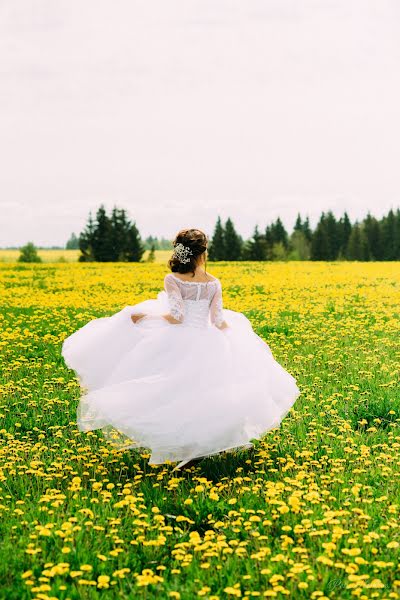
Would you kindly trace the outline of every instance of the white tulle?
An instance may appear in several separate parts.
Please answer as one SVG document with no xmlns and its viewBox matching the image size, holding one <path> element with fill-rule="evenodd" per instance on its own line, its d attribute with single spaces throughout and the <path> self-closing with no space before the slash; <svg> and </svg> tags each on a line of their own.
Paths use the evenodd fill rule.
<svg viewBox="0 0 400 600">
<path fill-rule="evenodd" d="M 78 428 L 82 431 L 101 429 L 110 443 L 117 447 L 146 449 L 151 451 L 150 464 L 179 461 L 178 468 L 193 458 L 207 456 L 227 450 L 252 446 L 251 439 L 260 437 L 266 432 L 279 426 L 300 393 L 295 380 L 274 358 L 269 347 L 253 330 L 250 322 L 243 314 L 223 308 L 220 281 L 216 280 L 209 283 L 182 282 L 171 274 L 165 278 L 164 290 L 157 297 L 123 309 L 109 317 L 94 319 L 65 339 L 62 348 L 62 355 L 68 367 L 75 371 L 84 391 L 77 409 Z M 173 325 L 160 316 L 168 312 L 181 322 Z M 134 324 L 129 316 L 144 313 L 149 316 Z M 217 327 L 225 319 L 229 328 L 221 329 Z"/>
</svg>

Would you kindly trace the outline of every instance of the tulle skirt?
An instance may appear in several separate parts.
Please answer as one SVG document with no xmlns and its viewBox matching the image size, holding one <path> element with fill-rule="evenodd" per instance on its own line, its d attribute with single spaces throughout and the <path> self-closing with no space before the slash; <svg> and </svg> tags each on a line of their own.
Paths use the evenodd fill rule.
<svg viewBox="0 0 400 600">
<path fill-rule="evenodd" d="M 141 448 L 151 451 L 149 465 L 180 461 L 177 468 L 194 458 L 209 456 L 226 450 L 252 447 L 251 439 L 258 439 L 266 432 L 279 426 L 300 393 L 295 380 L 274 358 L 268 345 L 253 330 L 250 322 L 242 313 L 222 309 L 229 328 L 220 330 L 210 323 L 205 327 L 169 323 L 159 315 L 168 312 L 166 292 L 160 292 L 156 298 L 126 307 L 112 316 L 94 319 L 65 339 L 62 348 L 62 355 L 68 367 L 75 371 L 83 391 L 77 410 L 77 424 L 81 431 L 101 429 L 107 440 L 117 448 Z M 134 324 L 129 316 L 135 313 L 144 313 L 153 316 Z"/>
</svg>

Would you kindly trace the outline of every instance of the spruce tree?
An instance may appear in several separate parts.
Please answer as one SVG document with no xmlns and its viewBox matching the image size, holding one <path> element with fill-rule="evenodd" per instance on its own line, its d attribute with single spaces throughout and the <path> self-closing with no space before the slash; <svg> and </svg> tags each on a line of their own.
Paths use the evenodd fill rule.
<svg viewBox="0 0 400 600">
<path fill-rule="evenodd" d="M 128 231 L 127 238 L 127 246 L 125 254 L 127 260 L 131 262 L 140 262 L 144 252 L 144 249 L 140 235 L 135 223 L 132 223 Z"/>
<path fill-rule="evenodd" d="M 273 258 L 273 249 L 275 241 L 274 234 L 273 230 L 271 225 L 268 225 L 265 230 L 264 238 L 265 240 L 265 252 L 266 260 L 272 260 Z"/>
<path fill-rule="evenodd" d="M 394 244 L 395 260 L 400 260 L 400 211 L 399 207 L 396 211 L 395 216 L 395 228 L 394 233 L 395 237 Z"/>
<path fill-rule="evenodd" d="M 271 226 L 272 235 L 274 244 L 281 242 L 286 250 L 289 244 L 288 241 L 288 235 L 286 230 L 280 218 L 278 217 L 275 222 Z"/>
<path fill-rule="evenodd" d="M 225 260 L 236 261 L 240 260 L 242 251 L 242 241 L 241 237 L 237 233 L 232 220 L 228 218 L 225 224 L 224 231 L 224 242 Z"/>
<path fill-rule="evenodd" d="M 225 248 L 225 232 L 221 220 L 220 216 L 218 216 L 214 231 L 208 252 L 208 259 L 212 261 L 218 261 L 225 260 L 226 255 Z"/>
<path fill-rule="evenodd" d="M 364 261 L 368 259 L 368 253 L 367 242 L 365 234 L 360 224 L 356 221 L 352 229 L 348 242 L 346 255 L 349 260 Z"/>
<path fill-rule="evenodd" d="M 325 217 L 324 226 L 325 233 L 327 240 L 328 251 L 327 256 L 327 260 L 332 261 L 337 259 L 339 253 L 339 249 L 340 241 L 338 237 L 338 228 L 337 224 L 336 219 L 332 211 L 328 211 Z"/>
<path fill-rule="evenodd" d="M 368 213 L 363 222 L 363 224 L 368 250 L 368 260 L 380 260 L 382 255 L 381 243 L 380 234 L 380 229 L 378 220 L 374 217 L 368 211 Z"/>
<path fill-rule="evenodd" d="M 265 236 L 259 233 L 258 226 L 256 226 L 253 235 L 251 239 L 246 242 L 243 249 L 243 256 L 244 260 L 258 261 L 262 261 L 266 260 L 266 243 Z"/>
<path fill-rule="evenodd" d="M 93 251 L 93 243 L 95 228 L 95 224 L 91 212 L 89 212 L 88 222 L 83 232 L 79 236 L 79 248 L 81 252 L 78 261 L 85 262 L 94 261 L 95 259 Z"/>
<path fill-rule="evenodd" d="M 302 231 L 303 229 L 303 225 L 302 220 L 300 214 L 298 212 L 295 224 L 293 230 L 296 231 Z"/>
<path fill-rule="evenodd" d="M 119 209 L 114 206 L 111 216 L 111 243 L 112 261 L 128 261 L 129 251 L 129 231 L 131 224 L 124 209 Z"/>
<path fill-rule="evenodd" d="M 324 260 L 329 260 L 329 247 L 327 234 L 325 222 L 325 214 L 326 213 L 322 212 L 320 219 L 313 234 L 311 244 L 311 260 L 315 260 L 319 261 Z"/>
<path fill-rule="evenodd" d="M 302 225 L 302 230 L 308 243 L 311 244 L 312 236 L 312 231 L 309 222 L 309 217 L 307 216 Z"/>
<path fill-rule="evenodd" d="M 361 249 L 361 260 L 364 261 L 369 261 L 370 259 L 370 255 L 369 251 L 368 242 L 364 225 L 365 224 L 361 223 L 360 226 Z"/>
<path fill-rule="evenodd" d="M 345 258 L 346 256 L 347 248 L 350 235 L 353 228 L 348 215 L 346 211 L 343 216 L 339 221 L 337 229 L 338 233 L 338 258 Z"/>
<path fill-rule="evenodd" d="M 72 233 L 69 239 L 66 244 L 65 248 L 68 249 L 79 249 L 79 240 L 75 233 Z"/>
<path fill-rule="evenodd" d="M 115 260 L 115 256 L 113 247 L 112 230 L 112 226 L 111 221 L 106 212 L 104 205 L 101 205 L 96 214 L 96 221 L 92 245 L 94 260 L 101 262 L 109 262 Z"/>
<path fill-rule="evenodd" d="M 381 224 L 382 253 L 382 259 L 387 261 L 391 261 L 396 260 L 396 224 L 396 220 L 395 215 L 392 209 L 390 209 L 387 215 L 382 219 Z"/>
<path fill-rule="evenodd" d="M 149 253 L 147 257 L 146 262 L 153 263 L 155 260 L 155 244 L 154 241 L 150 248 Z"/>
<path fill-rule="evenodd" d="M 78 260 L 83 262 L 90 261 L 108 262 L 113 261 L 140 261 L 144 251 L 139 232 L 135 224 L 130 221 L 125 210 L 114 207 L 110 218 L 106 213 L 104 205 L 101 205 L 96 214 L 96 221 L 94 221 L 90 212 L 89 217 L 85 230 L 79 235 L 79 246 L 82 253 Z"/>
</svg>

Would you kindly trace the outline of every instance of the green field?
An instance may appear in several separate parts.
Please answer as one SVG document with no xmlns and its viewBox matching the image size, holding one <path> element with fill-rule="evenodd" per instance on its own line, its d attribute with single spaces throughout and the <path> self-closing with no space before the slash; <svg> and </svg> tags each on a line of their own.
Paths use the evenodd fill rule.
<svg viewBox="0 0 400 600">
<path fill-rule="evenodd" d="M 118 451 L 109 446 L 100 432 L 81 433 L 76 429 L 76 408 L 80 395 L 79 384 L 60 356 L 62 339 L 94 317 L 107 316 L 125 306 L 156 295 L 166 271 L 165 259 L 152 264 L 58 262 L 56 252 L 50 262 L 35 265 L 0 263 L 1 442 L 0 453 L 0 598 L 9 600 L 124 599 L 175 599 L 292 598 L 300 600 L 400 598 L 399 547 L 400 477 L 400 395 L 399 391 L 400 263 L 214 263 L 209 270 L 222 280 L 225 307 L 245 313 L 281 364 L 296 377 L 302 394 L 280 427 L 267 433 L 253 449 L 210 457 L 180 475 L 171 472 L 174 464 L 148 466 L 149 451 Z"/>
<path fill-rule="evenodd" d="M 54 249 L 39 249 L 38 254 L 43 262 L 77 262 L 80 254 L 80 250 Z M 0 262 L 9 263 L 17 262 L 19 257 L 20 251 L 15 249 L 10 250 L 6 249 L 0 249 Z M 155 263 L 167 262 L 171 254 L 171 252 L 167 250 L 157 250 L 155 253 Z M 145 262 L 149 254 L 149 250 L 146 250 L 142 259 Z"/>
</svg>

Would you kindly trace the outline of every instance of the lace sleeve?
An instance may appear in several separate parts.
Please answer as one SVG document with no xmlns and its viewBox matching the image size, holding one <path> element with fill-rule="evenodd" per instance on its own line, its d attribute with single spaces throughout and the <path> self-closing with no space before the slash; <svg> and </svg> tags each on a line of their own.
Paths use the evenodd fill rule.
<svg viewBox="0 0 400 600">
<path fill-rule="evenodd" d="M 184 315 L 184 305 L 180 289 L 178 284 L 176 280 L 172 277 L 166 276 L 164 282 L 164 287 L 168 297 L 168 302 L 171 316 L 178 321 L 182 322 Z"/>
<path fill-rule="evenodd" d="M 218 279 L 216 289 L 210 305 L 210 318 L 212 323 L 218 327 L 220 327 L 224 321 L 223 309 L 222 292 L 222 287 L 220 282 Z"/>
</svg>

